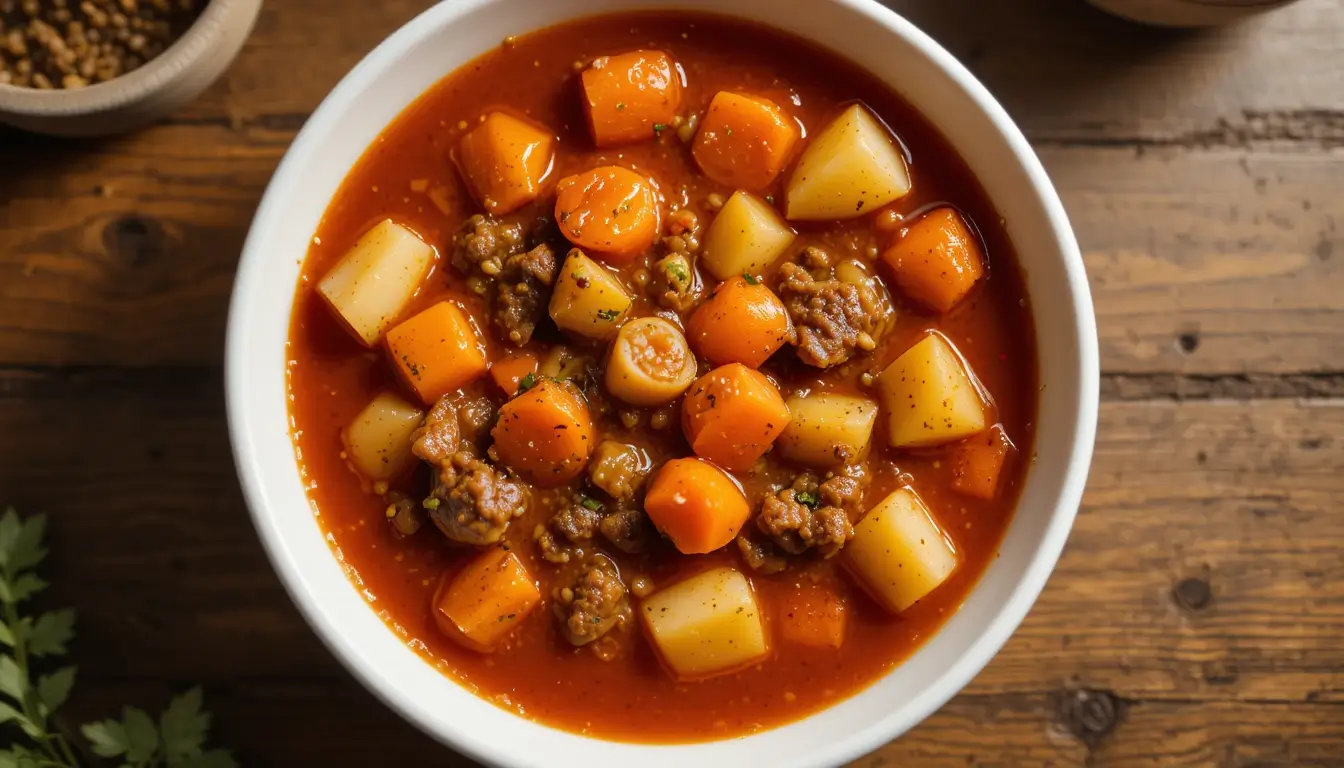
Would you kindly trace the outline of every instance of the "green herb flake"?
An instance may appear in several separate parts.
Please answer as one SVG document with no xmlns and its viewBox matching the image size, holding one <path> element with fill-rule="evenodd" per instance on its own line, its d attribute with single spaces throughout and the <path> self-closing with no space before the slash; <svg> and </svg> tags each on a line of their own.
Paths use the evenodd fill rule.
<svg viewBox="0 0 1344 768">
<path fill-rule="evenodd" d="M 654 123 L 653 128 L 655 135 L 658 135 L 669 127 L 665 124 L 661 123 Z"/>
<path fill-rule="evenodd" d="M 434 510 L 438 509 L 441 503 L 440 499 L 436 497 L 429 497 L 422 502 L 422 506 L 426 509 L 430 510 Z"/>
<path fill-rule="evenodd" d="M 760 282 L 760 280 L 748 272 L 744 272 L 742 276 L 746 282 L 750 285 L 758 285 Z"/>
<path fill-rule="evenodd" d="M 620 312 L 615 309 L 603 309 L 596 312 L 599 318 L 605 321 L 610 321 L 614 320 L 619 316 Z"/>
<path fill-rule="evenodd" d="M 674 261 L 667 266 L 667 270 L 673 278 L 680 282 L 685 282 L 689 281 L 689 275 L 685 267 L 679 262 Z"/>
<path fill-rule="evenodd" d="M 796 501 L 812 509 L 817 509 L 820 504 L 820 500 L 814 493 L 808 492 L 796 492 L 794 497 Z"/>
<path fill-rule="evenodd" d="M 597 500 L 587 496 L 581 496 L 579 504 L 584 508 L 590 511 L 599 512 L 603 509 L 603 504 Z"/>
<path fill-rule="evenodd" d="M 520 394 L 529 390 L 537 384 L 537 376 L 533 373 L 529 372 L 519 382 L 517 393 Z"/>
</svg>

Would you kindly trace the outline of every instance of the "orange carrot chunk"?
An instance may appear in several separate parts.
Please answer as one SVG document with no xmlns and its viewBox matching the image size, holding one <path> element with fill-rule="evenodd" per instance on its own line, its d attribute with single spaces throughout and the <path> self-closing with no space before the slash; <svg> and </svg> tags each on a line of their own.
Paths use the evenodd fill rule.
<svg viewBox="0 0 1344 768">
<path fill-rule="evenodd" d="M 576 246 L 598 254 L 610 264 L 624 264 L 649 248 L 659 233 L 660 217 L 657 193 L 651 181 L 643 175 L 619 166 L 605 166 L 561 179 L 558 183 L 555 216 L 559 227 L 566 238 Z"/>
<path fill-rule="evenodd" d="M 480 652 L 492 652 L 510 633 L 514 631 L 540 602 L 540 591 L 515 553 L 499 547 L 492 547 L 479 554 L 452 578 L 446 575 L 440 583 L 433 600 L 433 617 L 440 631 L 467 647 Z"/>
<path fill-rule="evenodd" d="M 754 191 L 769 186 L 782 170 L 799 138 L 799 131 L 794 121 L 775 103 L 765 98 L 724 91 L 714 96 L 707 111 L 701 121 L 692 152 L 701 170 L 714 181 L 727 186 Z"/>
<path fill-rule="evenodd" d="M 500 409 L 498 421 L 492 431 L 494 442 L 493 450 L 501 462 L 528 481 L 543 487 L 551 487 L 565 483 L 577 476 L 585 467 L 596 443 L 593 421 L 584 397 L 568 383 L 545 379 L 513 398 Z"/>
<path fill-rule="evenodd" d="M 500 215 L 508 213 L 535 199 L 540 194 L 542 185 L 551 170 L 554 158 L 555 137 L 547 131 L 526 121 L 501 112 L 492 112 L 479 124 L 462 137 L 454 157 L 468 188 L 477 201 L 491 214 Z"/>
<path fill-rule="evenodd" d="M 776 351 L 789 341 L 792 332 L 787 311 L 781 300 L 767 287 L 754 277 L 736 276 L 718 285 L 708 300 L 695 310 L 687 325 L 691 344 L 697 352 L 716 365 L 737 362 L 751 368 L 757 368 Z"/>
<path fill-rule="evenodd" d="M 599 57 L 581 74 L 581 84 L 586 115 L 594 142 L 599 148 L 652 139 L 672 121 L 680 107 L 682 96 L 682 74 L 670 55 L 660 51 L 638 50 L 619 55 Z"/>
<path fill-rule="evenodd" d="M 952 208 L 944 207 L 930 212 L 905 229 L 882 255 L 882 259 L 891 270 L 896 284 L 906 296 L 929 309 L 942 313 L 949 311 L 964 298 L 984 273 L 984 260 L 980 245 L 960 214 Z"/>
<path fill-rule="evenodd" d="M 517 393 L 520 385 L 528 375 L 535 376 L 539 366 L 538 358 L 533 352 L 522 351 L 510 355 L 502 360 L 491 363 L 489 371 L 494 382 L 507 396 L 511 397 Z"/>
<path fill-rule="evenodd" d="M 739 363 L 732 363 L 715 369 L 693 383 L 687 393 L 682 405 L 682 425 L 685 436 L 696 454 L 730 470 L 745 471 L 770 449 L 776 439 L 790 422 L 790 413 L 777 388 L 766 376 Z"/>
<path fill-rule="evenodd" d="M 440 397 L 458 389 L 486 372 L 488 365 L 484 347 L 466 314 L 452 302 L 441 301 L 391 329 L 386 336 L 387 349 L 394 365 L 403 379 L 419 396 L 425 404 L 432 404 Z"/>
<path fill-rule="evenodd" d="M 808 647 L 838 649 L 843 645 L 847 618 L 847 608 L 841 597 L 828 587 L 816 584 L 802 583 L 784 597 L 776 622 L 782 637 L 785 641 Z"/>
<path fill-rule="evenodd" d="M 959 492 L 968 496 L 987 500 L 995 497 L 1005 463 L 1015 448 L 1000 425 L 994 425 L 989 431 L 967 438 L 956 449 L 953 456 L 953 476 L 952 487 Z"/>
<path fill-rule="evenodd" d="M 683 554 L 701 554 L 714 551 L 732 542 L 750 515 L 750 506 L 737 484 L 727 473 L 710 463 L 694 457 L 670 460 L 661 467 L 651 482 L 645 497 L 645 509 L 651 521 Z"/>
</svg>

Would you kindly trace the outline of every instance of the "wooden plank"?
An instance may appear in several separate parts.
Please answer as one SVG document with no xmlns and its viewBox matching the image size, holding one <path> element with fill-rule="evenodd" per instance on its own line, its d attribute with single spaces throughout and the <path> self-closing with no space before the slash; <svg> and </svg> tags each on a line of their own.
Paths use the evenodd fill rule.
<svg viewBox="0 0 1344 768">
<path fill-rule="evenodd" d="M 1246 755 L 1265 764 L 1307 765 L 1325 750 L 1344 753 L 1344 645 L 1344 519 L 1335 513 L 1344 491 L 1344 400 L 1106 402 L 1090 486 L 1069 548 L 1031 616 L 995 661 L 950 708 L 880 756 L 888 760 L 925 756 L 933 766 L 975 755 L 985 764 L 1077 764 L 1091 739 L 1100 764 L 1126 765 L 1149 759 L 1201 765 L 1207 756 Z M 23 511 L 51 514 L 50 605 L 79 604 L 81 621 L 75 651 L 84 683 L 122 695 L 198 679 L 207 685 L 233 742 L 280 766 L 312 742 L 312 732 L 357 734 L 318 748 L 336 753 L 377 744 L 398 754 L 411 733 L 358 690 L 302 622 L 271 573 L 250 526 L 232 471 L 217 380 L 208 370 L 169 375 L 95 370 L 75 375 L 7 374 L 0 379 L 0 434 L 16 436 L 0 443 L 0 486 Z M 1062 703 L 1079 686 L 1123 709 L 1110 736 L 1087 731 Z M 284 732 L 273 725 L 285 706 Z"/>
<path fill-rule="evenodd" d="M 1109 373 L 1235 374 L 1340 371 L 1344 352 L 1344 236 L 1343 153 L 1156 149 L 1137 153 L 1128 147 L 1044 147 L 1042 155 L 1059 188 L 1083 244 L 1099 318 L 1104 370 Z M 13 170 L 0 193 L 0 365 L 218 365 L 233 268 L 254 208 L 291 135 L 288 130 L 255 125 L 236 131 L 221 125 L 166 125 L 135 135 L 82 146 L 25 137 L 0 148 L 0 165 Z"/>
<path fill-rule="evenodd" d="M 1344 0 L 1306 0 L 1286 9 L 1230 27 L 1196 32 L 1161 30 L 1130 24 L 1102 14 L 1079 0 L 1021 0 L 1011 3 L 986 3 L 981 0 L 885 0 L 957 55 L 984 81 L 1034 139 L 1053 142 L 1166 143 L 1182 146 L 1226 145 L 1301 140 L 1333 146 L 1344 144 L 1344 89 L 1338 88 L 1338 39 L 1344 32 Z M 395 0 L 374 4 L 350 0 L 267 3 L 242 57 L 219 84 L 181 115 L 181 119 L 250 121 L 277 115 L 295 117 L 307 114 L 350 68 L 388 34 L 430 4 L 427 0 Z"/>
</svg>

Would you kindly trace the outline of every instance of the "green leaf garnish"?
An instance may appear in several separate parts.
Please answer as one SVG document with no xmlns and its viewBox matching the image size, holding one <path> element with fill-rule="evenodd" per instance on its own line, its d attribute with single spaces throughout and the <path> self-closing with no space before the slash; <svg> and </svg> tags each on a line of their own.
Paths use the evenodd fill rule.
<svg viewBox="0 0 1344 768">
<path fill-rule="evenodd" d="M 748 272 L 744 272 L 742 276 L 746 282 L 750 285 L 758 285 L 761 281 L 753 275 Z"/>
<path fill-rule="evenodd" d="M 602 309 L 597 312 L 598 317 L 603 320 L 608 321 L 616 319 L 620 314 L 619 310 L 613 309 Z"/>
<path fill-rule="evenodd" d="M 589 511 L 598 512 L 603 509 L 603 504 L 597 500 L 587 496 L 581 496 L 580 501 L 580 505 Z"/>
<path fill-rule="evenodd" d="M 668 128 L 667 124 L 660 123 L 656 123 L 653 125 L 653 129 L 656 135 L 660 134 L 660 133 Z"/>
<path fill-rule="evenodd" d="M 520 394 L 529 390 L 537 383 L 537 376 L 533 373 L 528 373 L 520 380 L 517 393 Z"/>
<path fill-rule="evenodd" d="M 794 497 L 796 501 L 812 509 L 816 509 L 820 503 L 819 498 L 814 493 L 800 491 L 795 493 Z"/>
<path fill-rule="evenodd" d="M 30 570 L 48 554 L 42 545 L 46 519 L 40 515 L 23 520 L 10 508 L 0 518 L 0 645 L 11 652 L 0 654 L 0 726 L 13 723 L 31 742 L 30 746 L 15 742 L 0 752 L 0 768 L 80 768 L 65 730 L 54 723 L 53 714 L 67 702 L 76 679 L 76 668 L 68 665 L 43 674 L 30 666 L 31 659 L 64 655 L 74 635 L 75 611 L 66 608 L 28 617 L 20 613 L 18 605 L 49 585 Z M 124 768 L 236 768 L 236 762 L 226 750 L 205 750 L 211 717 L 201 709 L 201 694 L 198 688 L 173 699 L 158 723 L 143 710 L 126 706 L 120 719 L 109 719 L 84 725 L 80 730 L 94 755 L 115 760 Z"/>
</svg>

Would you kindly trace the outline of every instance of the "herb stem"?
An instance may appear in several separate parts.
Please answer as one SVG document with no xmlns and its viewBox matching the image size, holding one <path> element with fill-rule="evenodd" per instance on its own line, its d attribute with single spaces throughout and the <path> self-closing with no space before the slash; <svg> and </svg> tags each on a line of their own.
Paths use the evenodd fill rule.
<svg viewBox="0 0 1344 768">
<path fill-rule="evenodd" d="M 39 745 L 55 762 L 51 764 L 66 768 L 61 762 L 62 756 L 50 743 L 51 736 L 46 733 L 45 723 L 35 702 L 35 690 L 32 686 L 23 624 L 19 616 L 16 603 L 5 600 L 3 606 L 5 623 L 9 628 L 14 641 L 14 660 L 21 673 L 21 679 L 25 687 L 19 700 L 24 717 L 41 731 L 36 740 Z M 7 565 L 2 571 L 7 582 L 13 583 L 15 576 Z"/>
</svg>

